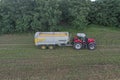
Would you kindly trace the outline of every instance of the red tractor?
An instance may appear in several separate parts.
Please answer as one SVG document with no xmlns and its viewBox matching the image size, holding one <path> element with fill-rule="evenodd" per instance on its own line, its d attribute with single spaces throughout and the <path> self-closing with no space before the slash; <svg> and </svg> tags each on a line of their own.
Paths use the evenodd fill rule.
<svg viewBox="0 0 120 80">
<path fill-rule="evenodd" d="M 75 49 L 80 50 L 82 48 L 87 48 L 91 50 L 94 50 L 96 48 L 96 44 L 94 39 L 92 38 L 87 38 L 85 34 L 83 33 L 77 33 L 77 34 L 73 39 L 72 44 Z"/>
</svg>

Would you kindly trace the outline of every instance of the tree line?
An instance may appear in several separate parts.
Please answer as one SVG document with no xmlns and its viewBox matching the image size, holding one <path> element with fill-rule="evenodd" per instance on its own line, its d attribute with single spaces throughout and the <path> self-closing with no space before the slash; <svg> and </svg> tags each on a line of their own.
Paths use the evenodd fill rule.
<svg viewBox="0 0 120 80">
<path fill-rule="evenodd" d="M 9 33 L 18 32 L 37 31 L 59 31 L 61 27 L 59 26 L 65 24 L 71 26 L 68 28 L 80 29 L 84 29 L 87 25 L 94 24 L 103 25 L 107 26 L 120 27 L 120 0 L 97 0 L 94 2 L 89 1 L 91 0 L 1 0 L 0 3 L 0 33 Z"/>
</svg>

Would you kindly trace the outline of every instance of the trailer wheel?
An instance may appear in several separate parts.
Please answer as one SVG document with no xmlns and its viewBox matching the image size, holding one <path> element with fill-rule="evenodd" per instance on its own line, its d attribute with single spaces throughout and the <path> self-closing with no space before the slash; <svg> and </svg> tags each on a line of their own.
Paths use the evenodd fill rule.
<svg viewBox="0 0 120 80">
<path fill-rule="evenodd" d="M 42 47 L 41 45 L 41 49 L 45 50 L 46 48 L 47 47 L 43 45 Z"/>
<path fill-rule="evenodd" d="M 80 50 L 82 48 L 82 44 L 80 43 L 76 43 L 75 42 L 74 47 L 76 50 Z"/>
<path fill-rule="evenodd" d="M 89 51 L 90 50 L 94 50 L 96 47 L 97 46 L 93 43 L 90 43 L 88 46 Z"/>
<path fill-rule="evenodd" d="M 54 46 L 51 45 L 47 47 L 52 50 L 53 48 L 54 50 Z"/>
</svg>

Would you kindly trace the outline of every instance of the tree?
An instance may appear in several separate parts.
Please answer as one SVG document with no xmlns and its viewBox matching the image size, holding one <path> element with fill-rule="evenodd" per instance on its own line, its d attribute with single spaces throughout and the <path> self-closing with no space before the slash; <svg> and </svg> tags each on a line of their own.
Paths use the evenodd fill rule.
<svg viewBox="0 0 120 80">
<path fill-rule="evenodd" d="M 64 20 L 67 24 L 68 23 L 72 24 L 75 28 L 82 29 L 88 24 L 87 20 L 87 16 L 89 11 L 89 2 L 91 1 L 87 0 L 64 0 L 66 1 L 62 0 L 61 4 L 61 8 L 60 8 L 62 12 L 63 22 Z"/>
<path fill-rule="evenodd" d="M 19 32 L 23 32 L 28 30 L 30 26 L 29 25 L 31 17 L 29 14 L 30 10 L 31 12 L 33 8 L 33 4 L 32 2 L 34 1 L 30 0 L 14 0 L 8 1 L 10 0 L 5 0 L 1 2 L 0 7 L 1 5 L 0 9 L 1 21 L 0 20 L 1 26 L 1 32 L 4 33 Z"/>
<path fill-rule="evenodd" d="M 120 26 L 120 22 L 119 24 L 120 20 L 120 16 L 119 18 L 120 14 L 120 9 L 119 11 L 120 5 L 120 1 L 118 0 L 98 0 L 94 2 L 93 2 L 91 6 L 91 10 L 89 14 L 88 19 L 91 23 L 96 24 L 98 24 L 108 26 L 118 26 L 116 27 Z"/>
<path fill-rule="evenodd" d="M 54 28 L 58 26 L 55 26 L 59 23 L 61 15 L 61 11 L 59 10 L 59 6 L 58 2 L 60 1 L 54 0 L 40 0 L 37 2 L 37 6 L 39 6 L 35 8 L 35 12 L 39 13 L 37 14 L 38 18 L 38 19 L 41 23 L 42 25 L 40 26 L 44 26 L 41 28 L 44 30 L 50 31 L 53 31 L 57 28 Z"/>
</svg>

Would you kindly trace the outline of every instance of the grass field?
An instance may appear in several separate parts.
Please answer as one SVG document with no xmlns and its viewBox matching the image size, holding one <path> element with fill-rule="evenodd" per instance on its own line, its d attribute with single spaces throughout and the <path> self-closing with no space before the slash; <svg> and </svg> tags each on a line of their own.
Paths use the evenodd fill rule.
<svg viewBox="0 0 120 80">
<path fill-rule="evenodd" d="M 0 80 L 120 80 L 120 29 L 106 28 L 101 27 L 101 28 L 97 27 L 92 27 L 80 32 L 85 32 L 89 37 L 92 37 L 96 39 L 97 45 L 97 49 L 93 51 L 90 51 L 86 49 L 79 50 L 75 50 L 71 47 L 57 47 L 56 49 L 52 50 L 41 50 L 35 47 L 33 42 L 34 34 L 14 34 L 8 35 L 8 34 L 0 36 Z M 71 32 L 73 36 L 76 33 L 81 31 L 77 30 L 72 31 L 72 29 L 68 31 Z M 62 30 L 67 31 L 67 29 Z"/>
</svg>

